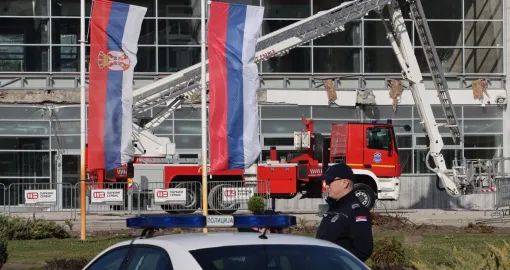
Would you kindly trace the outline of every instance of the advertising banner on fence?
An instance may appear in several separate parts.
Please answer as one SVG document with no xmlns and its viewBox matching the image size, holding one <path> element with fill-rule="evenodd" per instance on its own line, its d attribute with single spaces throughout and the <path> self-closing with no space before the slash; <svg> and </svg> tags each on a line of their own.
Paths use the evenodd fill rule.
<svg viewBox="0 0 510 270">
<path fill-rule="evenodd" d="M 91 203 L 96 204 L 122 204 L 123 202 L 124 189 L 94 189 L 92 190 L 91 191 Z"/>
<path fill-rule="evenodd" d="M 252 197 L 253 197 L 255 192 L 254 188 L 248 188 L 244 187 L 246 188 L 223 188 L 222 191 L 223 197 L 223 201 L 247 201 Z"/>
<path fill-rule="evenodd" d="M 154 203 L 157 204 L 185 204 L 186 202 L 186 188 L 172 188 L 168 189 L 155 189 L 154 192 Z"/>
<path fill-rule="evenodd" d="M 55 205 L 57 200 L 57 195 L 56 190 L 25 190 L 25 204 L 36 205 Z"/>
</svg>

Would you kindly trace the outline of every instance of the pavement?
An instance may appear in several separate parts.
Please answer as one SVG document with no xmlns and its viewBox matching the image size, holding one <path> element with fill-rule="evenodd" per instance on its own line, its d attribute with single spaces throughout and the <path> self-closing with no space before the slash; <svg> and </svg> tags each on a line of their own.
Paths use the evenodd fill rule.
<svg viewBox="0 0 510 270">
<path fill-rule="evenodd" d="M 470 222 L 475 223 L 481 220 L 490 221 L 489 225 L 500 227 L 510 227 L 510 215 L 503 219 L 499 216 L 495 216 L 495 211 L 448 210 L 428 209 L 420 209 L 418 210 L 375 210 L 379 213 L 393 215 L 397 215 L 408 218 L 412 222 L 418 224 L 424 223 L 442 226 L 453 226 L 460 227 L 467 226 Z M 126 218 L 133 217 L 139 213 L 135 213 L 111 211 L 102 213 L 88 213 L 86 217 L 87 231 L 112 231 L 126 229 Z M 80 231 L 80 214 L 78 210 L 77 212 L 43 212 L 29 213 L 11 213 L 10 216 L 17 216 L 27 218 L 41 218 L 55 221 L 60 224 L 71 224 L 73 231 Z M 300 219 L 305 219 L 308 221 L 318 221 L 322 218 L 315 213 L 296 213 L 286 212 L 285 214 L 295 215 Z M 144 214 L 163 214 L 162 210 L 155 212 L 144 212 Z M 238 211 L 240 214 L 248 211 Z"/>
</svg>

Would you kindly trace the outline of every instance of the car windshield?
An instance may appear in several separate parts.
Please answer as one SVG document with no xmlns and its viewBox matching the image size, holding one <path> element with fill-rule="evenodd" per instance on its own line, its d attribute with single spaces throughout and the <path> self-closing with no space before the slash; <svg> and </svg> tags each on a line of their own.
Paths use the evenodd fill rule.
<svg viewBox="0 0 510 270">
<path fill-rule="evenodd" d="M 201 249 L 190 251 L 192 255 L 204 270 L 314 270 L 318 269 L 323 270 L 349 270 L 370 269 L 361 263 L 349 253 L 340 249 L 328 247 L 308 245 L 251 245 L 249 246 L 230 246 Z"/>
</svg>

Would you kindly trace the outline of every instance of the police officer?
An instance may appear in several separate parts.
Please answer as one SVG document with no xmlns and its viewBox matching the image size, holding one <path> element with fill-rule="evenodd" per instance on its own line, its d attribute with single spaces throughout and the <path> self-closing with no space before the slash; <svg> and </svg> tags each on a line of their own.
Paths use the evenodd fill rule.
<svg viewBox="0 0 510 270">
<path fill-rule="evenodd" d="M 328 194 L 327 202 L 329 206 L 328 212 L 324 216 L 317 230 L 316 238 L 330 241 L 339 245 L 347 250 L 359 259 L 364 262 L 371 256 L 373 249 L 373 238 L 370 211 L 360 203 L 353 191 L 354 178 L 354 174 L 351 168 L 344 164 L 337 164 L 330 167 L 319 179 L 325 181 Z"/>
</svg>

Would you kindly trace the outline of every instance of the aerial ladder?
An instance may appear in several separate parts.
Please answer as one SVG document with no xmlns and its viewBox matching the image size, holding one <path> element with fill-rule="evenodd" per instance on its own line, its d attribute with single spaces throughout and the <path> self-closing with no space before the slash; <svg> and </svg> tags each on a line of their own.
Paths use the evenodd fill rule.
<svg viewBox="0 0 510 270">
<path fill-rule="evenodd" d="M 427 167 L 435 173 L 448 194 L 455 197 L 466 194 L 466 187 L 472 185 L 474 181 L 478 181 L 474 171 L 467 168 L 466 164 L 448 169 L 442 154 L 443 142 L 439 129 L 440 125 L 449 128 L 454 141 L 460 143 L 462 136 L 448 90 L 447 82 L 423 10 L 420 0 L 356 0 L 343 3 L 336 7 L 319 13 L 264 36 L 258 39 L 255 61 L 256 63 L 287 54 L 293 48 L 329 34 L 344 30 L 344 25 L 359 19 L 371 12 L 379 13 L 387 33 L 387 37 L 402 69 L 402 77 L 408 81 L 424 130 L 430 142 L 426 163 Z M 134 124 L 133 143 L 135 155 L 160 156 L 165 157 L 175 155 L 175 146 L 169 139 L 157 137 L 151 131 L 158 126 L 189 98 L 200 92 L 200 71 L 201 67 L 200 63 L 189 67 L 146 86 L 136 89 L 133 94 L 133 117 L 137 118 L 150 109 L 157 107 L 164 107 L 157 115 L 145 122 Z M 402 5 L 407 5 L 410 11 L 410 16 L 414 23 L 425 54 L 427 63 L 446 119 L 446 123 L 436 123 L 430 102 L 427 98 L 424 82 L 402 14 Z M 389 10 L 389 21 L 382 17 L 384 7 Z M 429 164 L 429 156 L 434 160 L 435 168 Z M 166 159 L 169 163 L 178 162 L 178 158 L 174 159 Z"/>
</svg>

